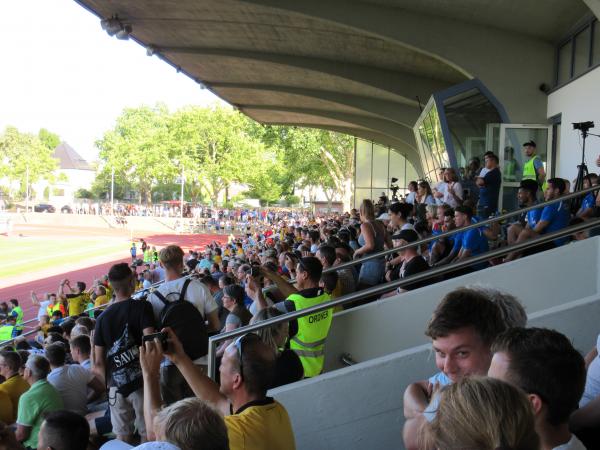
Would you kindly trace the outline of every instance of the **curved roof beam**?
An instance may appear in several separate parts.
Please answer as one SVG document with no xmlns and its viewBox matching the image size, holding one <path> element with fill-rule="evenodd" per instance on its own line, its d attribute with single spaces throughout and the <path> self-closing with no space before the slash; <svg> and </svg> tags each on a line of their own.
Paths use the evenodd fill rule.
<svg viewBox="0 0 600 450">
<path fill-rule="evenodd" d="M 261 105 L 238 105 L 239 109 L 246 113 L 253 110 L 286 112 L 333 119 L 352 124 L 365 129 L 376 131 L 379 133 L 401 141 L 415 149 L 416 149 L 414 135 L 411 128 L 386 120 L 342 112 L 321 110 L 305 108 Z"/>
<path fill-rule="evenodd" d="M 417 106 L 416 95 L 420 96 L 421 99 L 429 97 L 432 93 L 449 87 L 447 82 L 400 72 L 354 64 L 342 63 L 331 60 L 302 56 L 232 49 L 193 47 L 157 47 L 155 50 L 167 56 L 181 54 L 218 56 L 270 63 L 323 73 L 357 82 L 395 94 L 408 104 Z M 206 84 L 211 85 L 209 79 Z"/>
<path fill-rule="evenodd" d="M 337 92 L 306 88 L 300 88 L 288 86 L 269 85 L 245 83 L 220 83 L 211 83 L 211 87 L 217 92 L 224 91 L 231 89 L 238 89 L 246 91 L 262 91 L 276 93 L 289 94 L 322 100 L 358 109 L 411 128 L 416 121 L 419 115 L 419 109 L 415 107 L 401 103 Z M 420 99 L 424 102 L 428 99 Z M 241 108 L 246 105 L 240 105 Z"/>
<path fill-rule="evenodd" d="M 519 122 L 546 121 L 547 96 L 538 89 L 541 83 L 552 84 L 555 49 L 553 43 L 529 35 L 464 21 L 452 20 L 432 14 L 424 14 L 384 5 L 380 3 L 353 2 L 351 8 L 344 0 L 329 0 L 324 2 L 319 0 L 240 0 L 241 2 L 273 8 L 327 21 L 392 41 L 442 61 L 464 74 L 468 78 L 480 78 L 483 82 L 505 106 L 512 121 Z M 586 0 L 593 3 L 599 0 Z M 423 30 L 423 23 L 428 28 Z M 524 65 L 527 69 L 521 70 Z"/>
<path fill-rule="evenodd" d="M 600 0 L 583 0 L 583 1 L 590 9 L 599 20 L 600 20 Z"/>
</svg>

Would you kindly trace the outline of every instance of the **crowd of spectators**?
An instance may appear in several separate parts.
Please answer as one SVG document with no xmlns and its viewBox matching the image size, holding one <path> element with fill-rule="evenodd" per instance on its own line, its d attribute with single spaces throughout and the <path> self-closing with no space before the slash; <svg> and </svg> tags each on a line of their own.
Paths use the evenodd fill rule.
<svg viewBox="0 0 600 450">
<path fill-rule="evenodd" d="M 587 196 L 573 218 L 566 201 L 532 211 L 511 224 L 475 228 L 425 244 L 401 249 L 385 257 L 370 257 L 357 266 L 340 267 L 344 263 L 472 224 L 496 213 L 494 182 L 499 176 L 496 156 L 486 154 L 485 174 L 474 173 L 478 201 L 467 195 L 453 170 L 444 171 L 444 180 L 432 189 L 426 181 L 411 183 L 411 195 L 399 202 L 363 200 L 359 210 L 322 217 L 283 214 L 265 218 L 253 233 L 186 252 L 174 244 L 157 250 L 141 240 L 142 260 L 132 246 L 132 263 L 116 264 L 89 288 L 82 282 L 61 281 L 56 292 L 30 298 L 38 306 L 39 334 L 19 337 L 23 329 L 23 312 L 16 298 L 0 308 L 5 325 L 0 328 L 0 340 L 17 339 L 0 353 L 0 442 L 13 448 L 81 450 L 102 444 L 105 450 L 125 448 L 206 449 L 295 449 L 294 430 L 285 407 L 266 394 L 274 387 L 319 375 L 323 369 L 327 338 L 335 312 L 333 308 L 222 342 L 217 351 L 218 376 L 215 382 L 207 376 L 208 337 L 322 303 L 341 296 L 485 253 L 490 247 L 515 243 L 566 227 L 574 219 L 586 220 L 594 215 L 595 198 Z M 442 298 L 424 332 L 431 340 L 439 373 L 408 386 L 404 395 L 404 437 L 406 448 L 439 449 L 443 448 L 581 450 L 594 441 L 600 392 L 599 358 L 596 348 L 585 359 L 574 349 L 567 338 L 556 331 L 526 327 L 526 314 L 518 299 L 490 289 L 477 287 L 456 289 Z M 518 194 L 521 205 L 534 205 L 538 198 L 538 180 L 523 180 Z M 558 198 L 568 192 L 564 179 L 543 179 L 545 200 Z M 382 296 L 388 297 L 440 280 L 436 279 L 408 283 Z M 503 262 L 496 259 L 453 273 L 449 277 Z M 526 253 L 564 245 L 562 239 Z M 598 178 L 590 174 L 585 182 L 594 185 Z M 370 297 L 347 307 L 375 300 Z M 512 252 L 506 260 L 523 256 Z"/>
</svg>

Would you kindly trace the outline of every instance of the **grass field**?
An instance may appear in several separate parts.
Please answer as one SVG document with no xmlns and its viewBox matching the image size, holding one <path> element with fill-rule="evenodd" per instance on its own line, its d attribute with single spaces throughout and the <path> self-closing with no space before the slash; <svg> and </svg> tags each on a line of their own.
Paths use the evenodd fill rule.
<svg viewBox="0 0 600 450">
<path fill-rule="evenodd" d="M 15 237 L 8 239 L 4 239 L 0 245 L 3 257 L 0 261 L 0 278 L 18 275 L 28 272 L 56 267 L 66 263 L 72 263 L 83 262 L 91 258 L 119 254 L 125 257 L 128 255 L 128 243 L 124 240 L 111 239 L 83 238 L 52 239 L 29 237 L 25 238 Z"/>
</svg>

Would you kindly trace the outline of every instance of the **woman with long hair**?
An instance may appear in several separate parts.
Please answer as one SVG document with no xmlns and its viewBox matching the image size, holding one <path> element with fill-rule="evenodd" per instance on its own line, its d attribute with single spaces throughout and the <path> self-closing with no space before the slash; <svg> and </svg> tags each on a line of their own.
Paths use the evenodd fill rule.
<svg viewBox="0 0 600 450">
<path fill-rule="evenodd" d="M 354 258 L 364 257 L 370 255 L 383 251 L 384 247 L 391 248 L 392 244 L 386 228 L 383 222 L 375 220 L 375 208 L 372 200 L 364 199 L 359 210 L 361 222 L 360 231 L 358 242 L 361 247 L 354 252 Z M 358 283 L 358 289 L 361 290 L 379 284 L 383 279 L 385 272 L 385 260 L 382 256 L 363 262 L 360 269 Z"/>
<path fill-rule="evenodd" d="M 235 284 L 224 286 L 222 299 L 224 308 L 229 311 L 226 319 L 225 326 L 222 331 L 223 333 L 228 332 L 249 324 L 252 317 L 251 313 L 247 309 L 244 304 L 245 292 L 242 286 Z M 217 356 L 221 356 L 227 347 L 231 342 L 231 340 L 227 340 L 222 342 L 217 351 Z"/>
</svg>

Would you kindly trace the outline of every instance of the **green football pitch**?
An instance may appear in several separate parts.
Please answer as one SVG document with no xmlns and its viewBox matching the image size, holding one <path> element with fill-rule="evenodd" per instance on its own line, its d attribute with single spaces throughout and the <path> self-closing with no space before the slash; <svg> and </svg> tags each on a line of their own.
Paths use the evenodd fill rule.
<svg viewBox="0 0 600 450">
<path fill-rule="evenodd" d="M 44 239 L 31 237 L 26 238 L 14 237 L 0 241 L 0 250 L 4 256 L 0 263 L 0 278 L 8 277 L 55 267 L 67 263 L 76 263 L 85 261 L 91 258 L 113 255 L 121 253 L 123 257 L 128 257 L 128 243 L 124 240 L 93 238 Z"/>
</svg>

